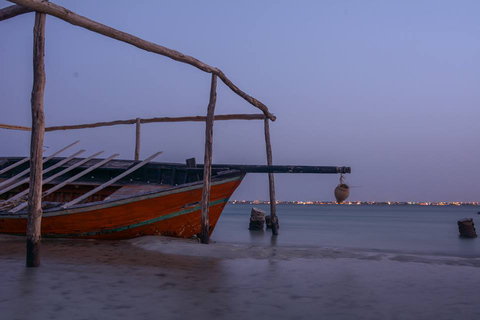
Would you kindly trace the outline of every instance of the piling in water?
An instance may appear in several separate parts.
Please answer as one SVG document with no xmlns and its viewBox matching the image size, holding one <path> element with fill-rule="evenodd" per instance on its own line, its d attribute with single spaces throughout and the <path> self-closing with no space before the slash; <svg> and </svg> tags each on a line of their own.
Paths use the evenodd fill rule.
<svg viewBox="0 0 480 320">
<path fill-rule="evenodd" d="M 266 212 L 262 210 L 255 207 L 253 208 L 252 208 L 249 226 L 249 230 L 263 230 L 264 228 L 265 219 L 266 215 Z"/>
<path fill-rule="evenodd" d="M 463 219 L 458 221 L 459 232 L 461 237 L 466 238 L 473 238 L 477 237 L 476 230 L 474 226 L 474 224 L 473 219 L 469 218 L 471 219 Z"/>
</svg>

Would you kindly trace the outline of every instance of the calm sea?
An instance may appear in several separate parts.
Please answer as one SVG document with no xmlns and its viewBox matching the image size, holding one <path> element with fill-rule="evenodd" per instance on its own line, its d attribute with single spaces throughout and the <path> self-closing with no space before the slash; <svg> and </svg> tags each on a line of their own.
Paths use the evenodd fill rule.
<svg viewBox="0 0 480 320">
<path fill-rule="evenodd" d="M 266 231 L 249 231 L 248 226 L 251 209 L 254 205 L 234 205 L 230 204 L 225 208 L 211 239 L 218 242 L 243 243 L 266 246 L 274 245 L 279 246 L 316 246 L 392 252 L 429 254 L 436 255 L 448 255 L 464 257 L 480 257 L 480 238 L 472 239 L 463 239 L 458 236 L 457 220 L 464 218 L 473 218 L 477 225 L 477 232 L 480 233 L 480 218 L 478 206 L 418 206 L 414 205 L 400 206 L 307 205 L 278 205 L 277 209 L 280 223 L 280 233 L 278 237 L 272 238 L 270 230 Z M 255 205 L 268 213 L 269 207 L 265 205 Z"/>
</svg>

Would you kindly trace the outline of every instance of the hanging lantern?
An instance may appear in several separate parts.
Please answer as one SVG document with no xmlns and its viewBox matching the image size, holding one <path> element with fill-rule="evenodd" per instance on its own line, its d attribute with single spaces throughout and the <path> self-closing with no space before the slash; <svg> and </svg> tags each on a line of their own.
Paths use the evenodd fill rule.
<svg viewBox="0 0 480 320">
<path fill-rule="evenodd" d="M 350 188 L 344 181 L 343 173 L 340 177 L 340 182 L 336 188 L 335 187 L 334 194 L 337 202 L 340 203 L 344 202 L 349 196 L 350 192 Z"/>
</svg>

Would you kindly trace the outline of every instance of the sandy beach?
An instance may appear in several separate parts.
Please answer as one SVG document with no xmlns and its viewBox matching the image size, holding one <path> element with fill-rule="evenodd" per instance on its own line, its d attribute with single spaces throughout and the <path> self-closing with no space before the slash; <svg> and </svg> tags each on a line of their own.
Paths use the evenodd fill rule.
<svg viewBox="0 0 480 320">
<path fill-rule="evenodd" d="M 44 240 L 42 246 L 42 267 L 30 269 L 24 267 L 24 238 L 1 236 L 0 264 L 2 269 L 2 288 L 0 292 L 0 307 L 6 319 L 177 319 L 185 318 L 208 319 L 224 318 L 237 319 L 253 318 L 272 319 L 448 319 L 456 318 L 473 319 L 480 317 L 480 308 L 475 292 L 479 283 L 480 259 L 384 252 L 348 251 L 329 248 L 267 247 L 235 244 L 215 243 L 208 246 L 199 244 L 192 240 L 183 240 L 161 237 L 146 237 L 119 242 L 64 240 Z"/>
</svg>

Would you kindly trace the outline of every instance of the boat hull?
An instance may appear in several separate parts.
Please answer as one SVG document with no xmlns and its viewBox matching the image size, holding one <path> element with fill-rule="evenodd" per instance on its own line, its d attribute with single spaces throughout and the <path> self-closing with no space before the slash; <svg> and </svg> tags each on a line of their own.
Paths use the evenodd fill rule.
<svg viewBox="0 0 480 320">
<path fill-rule="evenodd" d="M 99 239 L 108 239 L 112 240 L 125 239 L 148 235 L 162 235 L 189 238 L 201 232 L 201 201 L 203 184 L 199 182 L 160 191 L 117 200 L 88 204 L 66 209 L 46 210 L 43 215 L 42 222 L 42 237 L 49 237 Z M 212 182 L 209 206 L 209 213 L 210 233 L 212 233 L 219 218 L 228 200 L 243 179 L 244 174 L 237 175 L 218 179 Z M 0 216 L 0 233 L 8 234 L 25 235 L 27 220 L 26 214 Z"/>
</svg>

